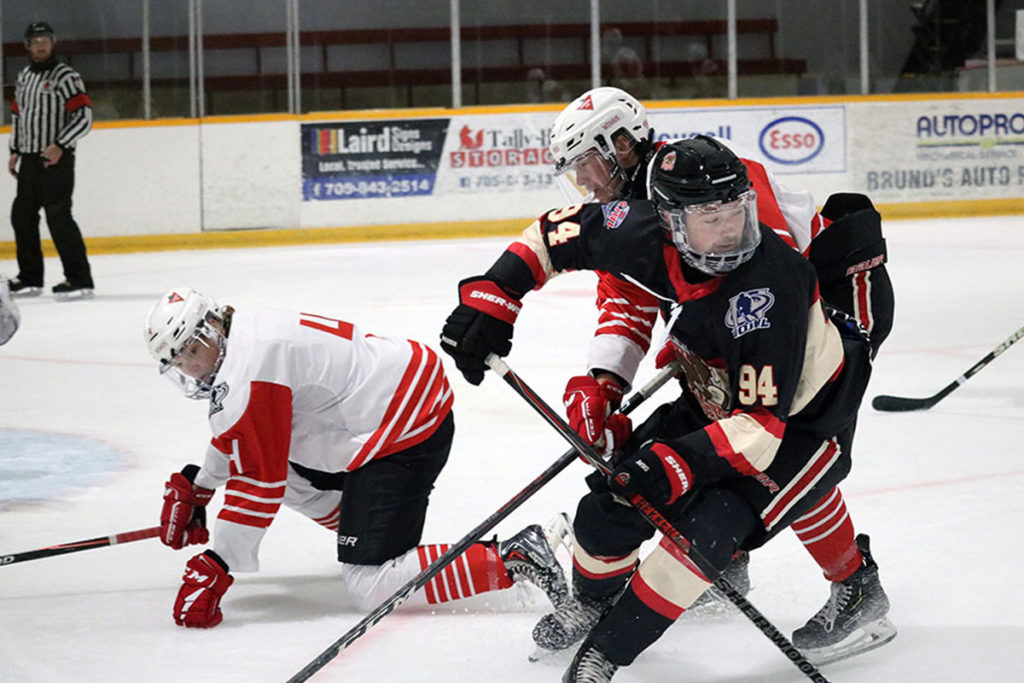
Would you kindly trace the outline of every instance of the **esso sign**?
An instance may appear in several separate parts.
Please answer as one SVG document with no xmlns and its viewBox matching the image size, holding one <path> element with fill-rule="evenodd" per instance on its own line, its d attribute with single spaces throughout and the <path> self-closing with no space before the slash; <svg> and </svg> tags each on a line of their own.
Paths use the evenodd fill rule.
<svg viewBox="0 0 1024 683">
<path fill-rule="evenodd" d="M 824 135 L 820 127 L 809 119 L 794 116 L 777 119 L 768 124 L 762 131 L 759 142 L 762 153 L 769 159 L 777 163 L 792 165 L 808 162 L 820 153 L 824 145 Z"/>
</svg>

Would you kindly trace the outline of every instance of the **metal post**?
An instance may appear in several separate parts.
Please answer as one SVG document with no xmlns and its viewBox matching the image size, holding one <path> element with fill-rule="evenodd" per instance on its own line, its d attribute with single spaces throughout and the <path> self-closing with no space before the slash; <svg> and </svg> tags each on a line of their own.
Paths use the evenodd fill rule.
<svg viewBox="0 0 1024 683">
<path fill-rule="evenodd" d="M 197 101 L 196 92 L 197 88 L 196 79 L 196 4 L 197 0 L 189 0 L 188 5 L 188 15 L 189 33 L 188 37 L 189 47 L 189 109 L 191 118 L 197 118 Z"/>
<path fill-rule="evenodd" d="M 291 0 L 293 8 L 293 28 L 294 32 L 293 47 L 293 58 L 295 78 L 294 79 L 294 113 L 299 114 L 302 112 L 301 99 L 301 76 L 302 72 L 301 59 L 300 23 L 299 0 Z"/>
<path fill-rule="evenodd" d="M 600 0 L 591 0 L 590 5 L 591 29 L 590 41 L 591 53 L 591 74 L 592 88 L 596 88 L 601 86 L 601 70 L 602 62 L 600 48 Z"/>
<path fill-rule="evenodd" d="M 450 9 L 451 57 L 452 65 L 451 69 L 452 95 L 452 107 L 457 109 L 462 107 L 461 49 L 460 16 L 460 9 L 459 0 L 450 0 Z"/>
<path fill-rule="evenodd" d="M 150 23 L 150 5 L 149 0 L 143 0 L 142 7 L 142 82 L 143 117 L 146 121 L 152 118 L 151 68 Z"/>
<path fill-rule="evenodd" d="M 4 78 L 5 74 L 3 56 L 2 50 L 0 50 L 0 84 L 4 83 Z M 6 108 L 0 105 L 0 125 L 6 125 Z M 2 0 L 0 0 L 0 36 L 2 36 L 2 21 L 3 13 Z M 2 102 L 2 97 L 0 97 L 0 102 Z"/>
<path fill-rule="evenodd" d="M 203 47 L 203 13 L 202 0 L 196 0 L 196 11 L 195 15 L 196 21 L 196 61 L 198 114 L 200 118 L 204 117 L 206 112 L 205 103 L 204 70 Z"/>
<path fill-rule="evenodd" d="M 869 33 L 868 26 L 868 0 L 860 0 L 859 13 L 860 76 L 860 90 L 861 94 L 869 94 L 869 48 L 868 37 Z"/>
<path fill-rule="evenodd" d="M 737 25 L 736 0 L 727 0 L 727 53 L 728 75 L 728 99 L 736 99 L 738 95 L 738 70 L 737 47 Z"/>
<path fill-rule="evenodd" d="M 996 56 L 995 11 L 994 0 L 987 0 L 986 5 L 987 33 L 988 39 L 987 44 L 988 86 L 988 91 L 992 93 L 996 92 Z"/>
<path fill-rule="evenodd" d="M 294 99 L 294 72 L 293 55 L 294 45 L 293 22 L 293 4 L 292 0 L 284 0 L 286 12 L 286 25 L 285 29 L 286 47 L 286 77 L 287 109 L 288 113 L 295 114 Z"/>
</svg>

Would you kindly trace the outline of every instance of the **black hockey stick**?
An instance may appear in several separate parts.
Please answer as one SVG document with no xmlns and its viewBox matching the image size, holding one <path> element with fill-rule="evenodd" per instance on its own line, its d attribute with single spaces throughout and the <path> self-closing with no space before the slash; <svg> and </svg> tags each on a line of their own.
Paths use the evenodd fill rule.
<svg viewBox="0 0 1024 683">
<path fill-rule="evenodd" d="M 998 356 L 1024 336 L 1024 326 L 1015 332 L 983 358 L 952 382 L 937 393 L 927 398 L 915 398 L 886 395 L 880 395 L 875 397 L 872 402 L 872 406 L 875 410 L 890 412 L 898 412 L 928 409 L 936 404 L 985 367 Z"/>
<path fill-rule="evenodd" d="M 107 536 L 53 546 L 30 551 L 5 555 L 0 555 L 0 566 L 31 560 L 49 557 L 91 549 L 157 537 L 160 532 L 160 526 L 154 527 Z"/>
<path fill-rule="evenodd" d="M 829 683 L 823 674 L 755 607 L 744 597 L 728 579 L 692 546 L 688 540 L 660 513 L 656 507 L 639 494 L 635 494 L 628 500 L 652 525 L 684 552 L 707 577 L 715 577 L 713 582 L 717 589 L 759 628 L 761 632 L 774 643 L 793 664 L 811 680 L 817 683 Z M 577 452 L 593 466 L 606 475 L 612 473 L 610 469 L 591 447 L 512 371 L 504 361 L 492 353 L 486 360 L 488 366 L 498 374 L 571 444 Z"/>
<path fill-rule="evenodd" d="M 364 618 L 288 680 L 287 683 L 299 683 L 307 680 L 376 624 L 404 602 L 417 590 L 426 584 L 466 551 L 471 546 L 563 470 L 577 458 L 577 450 L 573 447 L 494 513 L 471 531 L 401 588 L 374 609 Z M 669 366 L 659 373 L 624 402 L 619 410 L 626 415 L 633 410 L 671 378 L 678 370 L 673 366 Z"/>
</svg>

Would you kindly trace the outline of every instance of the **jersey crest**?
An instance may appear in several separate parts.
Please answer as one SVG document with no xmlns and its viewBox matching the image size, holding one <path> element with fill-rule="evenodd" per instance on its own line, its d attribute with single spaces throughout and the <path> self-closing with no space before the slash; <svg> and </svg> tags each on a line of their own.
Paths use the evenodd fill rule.
<svg viewBox="0 0 1024 683">
<path fill-rule="evenodd" d="M 625 219 L 629 212 L 629 204 L 625 201 L 619 201 L 602 205 L 602 210 L 605 217 L 605 227 L 609 230 L 613 230 L 619 227 Z"/>
<path fill-rule="evenodd" d="M 775 298 L 768 287 L 741 292 L 729 299 L 729 307 L 724 320 L 726 326 L 731 330 L 733 338 L 738 338 L 750 332 L 760 329 L 766 329 L 771 326 L 766 314 L 775 302 Z"/>
</svg>

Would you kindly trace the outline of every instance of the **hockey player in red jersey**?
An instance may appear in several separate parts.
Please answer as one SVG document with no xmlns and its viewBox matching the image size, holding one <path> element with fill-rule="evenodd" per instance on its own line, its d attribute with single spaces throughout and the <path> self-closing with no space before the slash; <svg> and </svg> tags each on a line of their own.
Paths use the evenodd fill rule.
<svg viewBox="0 0 1024 683">
<path fill-rule="evenodd" d="M 832 195 L 819 215 L 810 193 L 791 190 L 778 183 L 758 160 L 739 154 L 756 197 L 759 219 L 787 244 L 810 259 L 815 268 L 824 302 L 855 317 L 869 333 L 875 354 L 893 326 L 893 289 L 885 267 L 885 248 L 878 214 L 865 196 L 848 194 Z M 553 124 L 550 147 L 558 177 L 566 179 L 563 188 L 606 205 L 605 213 L 611 219 L 624 209 L 617 201 L 646 198 L 649 163 L 661 143 L 656 143 L 644 106 L 629 94 L 617 88 L 603 87 L 586 92 L 563 109 Z M 570 424 L 591 444 L 607 442 L 610 448 L 627 420 L 612 413 L 649 349 L 659 304 L 649 292 L 612 274 L 598 270 L 597 304 L 600 320 L 588 354 L 586 375 L 570 378 L 564 397 Z M 850 633 L 828 627 L 826 614 L 850 591 L 846 583 L 871 566 L 858 544 L 868 545 L 866 536 L 859 542 L 839 488 L 826 493 L 818 504 L 791 526 L 831 583 L 832 594 L 826 606 L 793 635 L 794 642 L 819 664 L 851 651 Z M 744 556 L 731 565 L 726 575 L 735 586 L 749 586 Z M 662 368 L 676 356 L 671 344 L 659 351 L 657 366 Z"/>
<path fill-rule="evenodd" d="M 175 623 L 188 627 L 214 627 L 223 619 L 220 600 L 234 580 L 230 572 L 256 572 L 260 542 L 283 503 L 336 533 L 338 557 L 348 591 L 361 609 L 369 610 L 392 594 L 448 549 L 446 545 L 420 545 L 430 491 L 448 457 L 453 435 L 452 392 L 436 352 L 420 342 L 365 333 L 352 323 L 315 314 L 273 310 L 236 311 L 191 288 L 179 288 L 166 293 L 150 312 L 145 329 L 147 345 L 162 374 L 174 380 L 190 398 L 209 399 L 209 419 L 213 437 L 202 466 L 190 465 L 171 475 L 165 487 L 160 539 L 174 549 L 209 541 L 204 512 L 217 487 L 225 486 L 225 500 L 218 514 L 212 547 L 188 560 L 173 611 Z M 566 582 L 551 545 L 560 542 L 557 533 L 550 542 L 540 526 L 531 525 L 507 541 L 475 544 L 412 598 L 434 604 L 508 587 L 523 579 L 539 586 L 557 608 L 567 598 Z"/>
<path fill-rule="evenodd" d="M 708 137 L 665 144 L 651 160 L 651 201 L 621 202 L 613 216 L 600 204 L 581 204 L 549 212 L 533 223 L 484 275 L 460 283 L 460 304 L 446 320 L 441 343 L 470 382 L 482 381 L 487 354 L 507 355 L 520 297 L 562 271 L 604 270 L 649 292 L 666 320 L 675 355 L 683 361 L 686 389 L 678 399 L 657 409 L 613 456 L 613 476 L 588 480 L 592 490 L 579 503 L 575 523 L 574 594 L 560 620 L 544 618 L 533 635 L 573 641 L 581 624 L 586 637 L 563 680 L 609 680 L 618 667 L 628 665 L 706 590 L 711 582 L 671 544 L 663 541 L 637 568 L 639 547 L 653 532 L 639 514 L 616 501 L 637 492 L 650 500 L 715 567 L 723 569 L 738 550 L 755 550 L 793 522 L 805 517 L 848 474 L 856 413 L 870 373 L 870 348 L 867 336 L 847 315 L 825 309 L 813 266 L 758 218 L 758 203 L 745 167 L 727 147 Z M 864 538 L 858 547 L 864 562 L 830 603 L 829 627 L 880 646 L 896 633 L 884 618 L 888 604 Z"/>
</svg>

